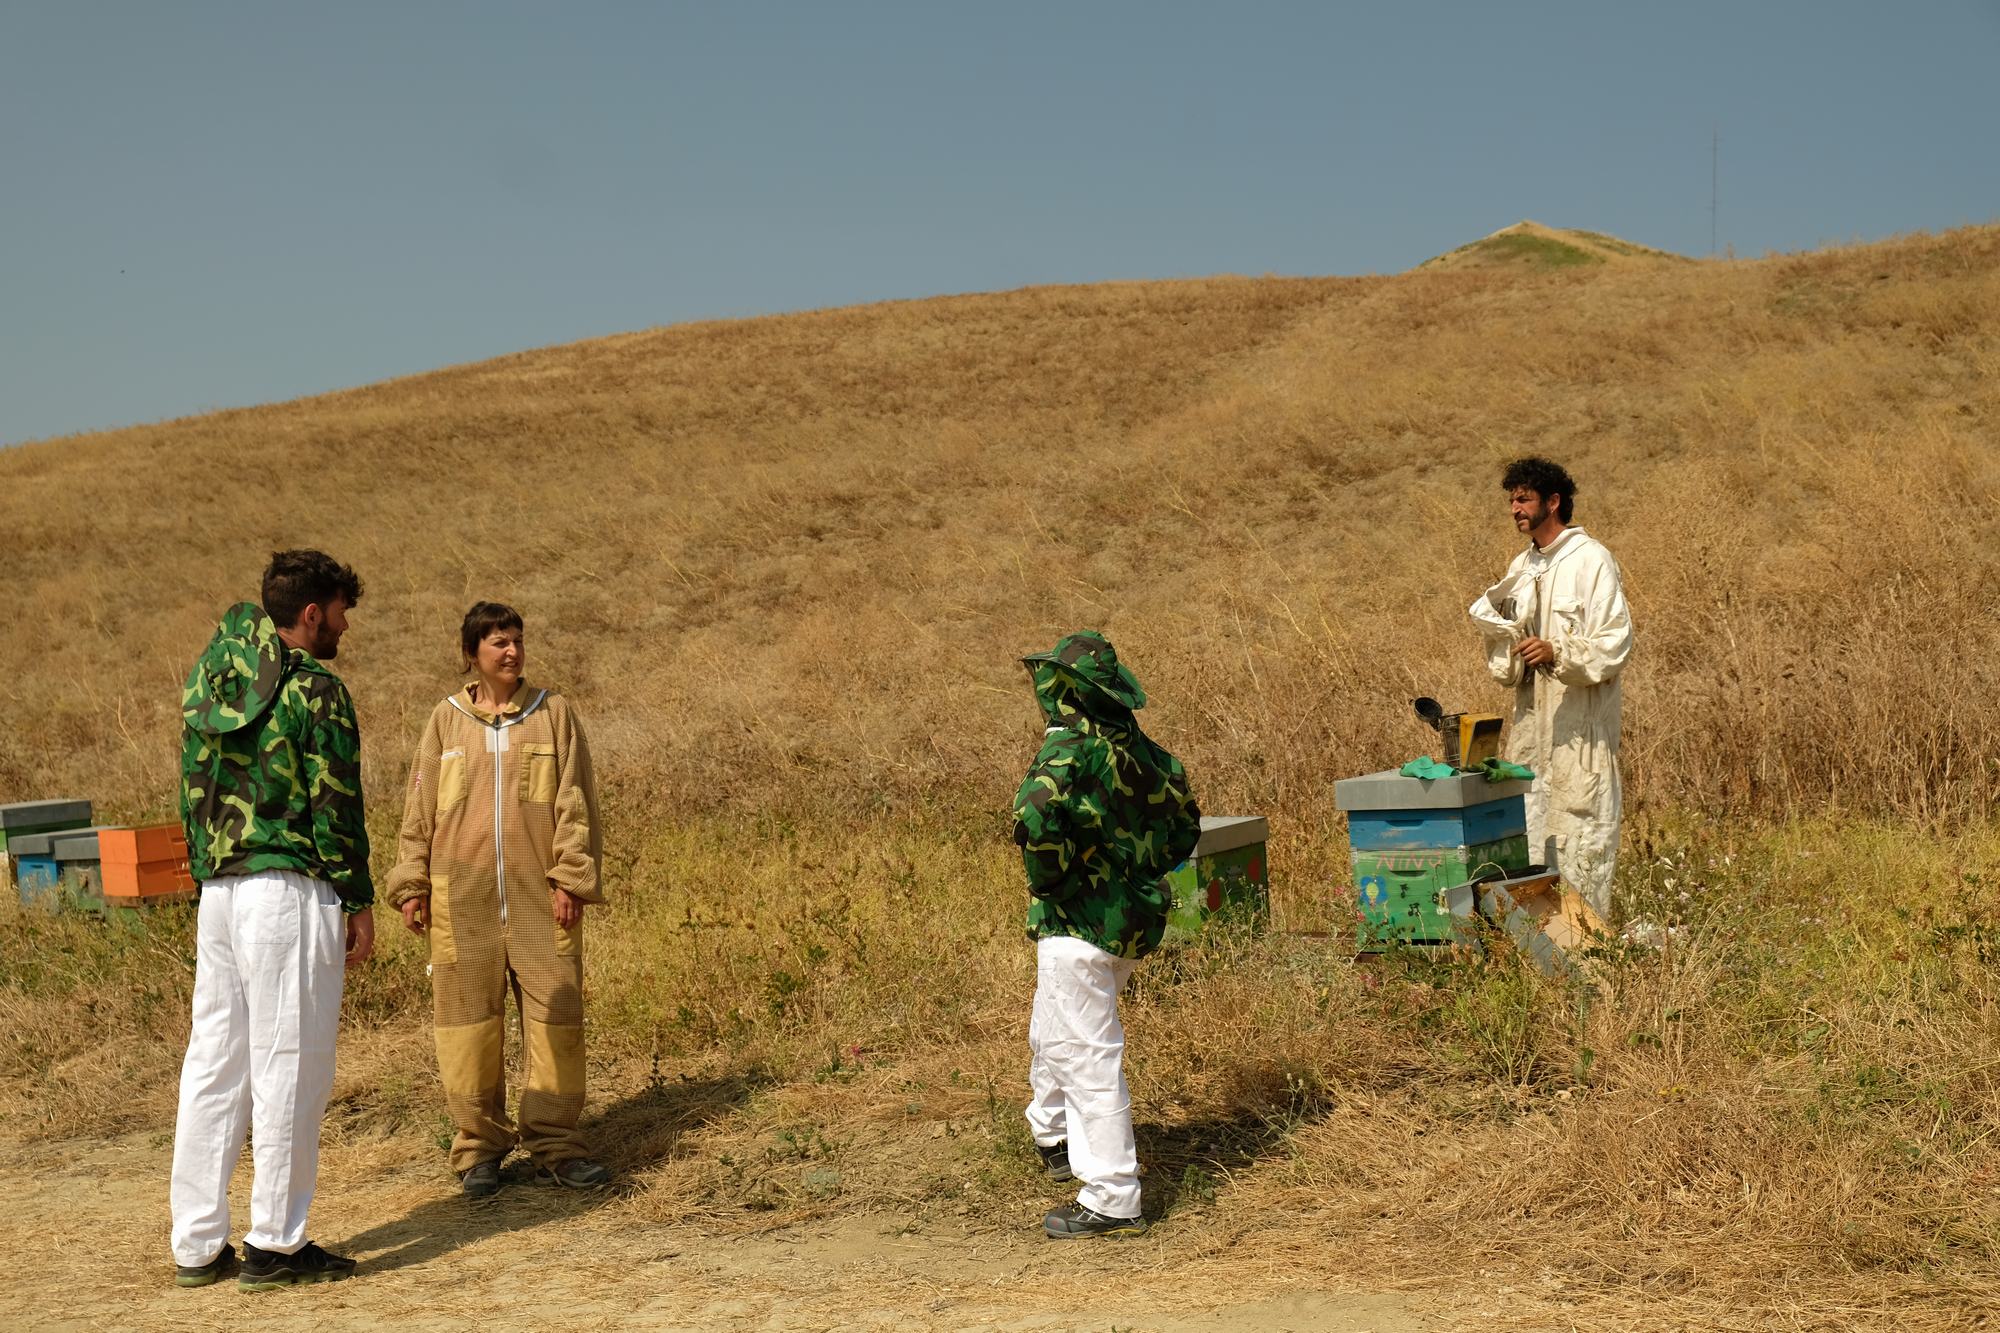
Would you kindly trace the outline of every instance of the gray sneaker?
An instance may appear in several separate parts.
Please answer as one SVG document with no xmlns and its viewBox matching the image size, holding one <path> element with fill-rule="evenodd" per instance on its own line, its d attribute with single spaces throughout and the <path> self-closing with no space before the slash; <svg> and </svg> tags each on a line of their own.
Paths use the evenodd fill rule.
<svg viewBox="0 0 2000 1333">
<path fill-rule="evenodd" d="M 576 1189 L 597 1189 L 609 1184 L 612 1178 L 611 1172 L 601 1164 L 587 1158 L 573 1158 L 537 1169 L 537 1180 Z"/>
<path fill-rule="evenodd" d="M 1066 1140 L 1050 1146 L 1035 1145 L 1046 1177 L 1054 1181 L 1067 1181 L 1075 1178 L 1070 1163 Z"/>
<path fill-rule="evenodd" d="M 1144 1234 L 1149 1225 L 1143 1217 L 1117 1218 L 1101 1214 L 1078 1203 L 1073 1203 L 1049 1212 L 1044 1219 L 1045 1234 L 1052 1239 L 1069 1239 L 1095 1236 L 1126 1237 Z"/>
<path fill-rule="evenodd" d="M 476 1201 L 488 1199 L 497 1193 L 501 1185 L 499 1162 L 495 1160 L 477 1163 L 465 1171 L 461 1177 L 463 1195 L 466 1200 Z"/>
</svg>

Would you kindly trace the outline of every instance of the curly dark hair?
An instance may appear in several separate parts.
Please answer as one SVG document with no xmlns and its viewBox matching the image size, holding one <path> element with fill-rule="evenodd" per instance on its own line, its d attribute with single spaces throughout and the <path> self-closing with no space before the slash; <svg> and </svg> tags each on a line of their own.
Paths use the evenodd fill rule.
<svg viewBox="0 0 2000 1333">
<path fill-rule="evenodd" d="M 477 660 L 477 649 L 487 635 L 498 629 L 511 629 L 524 632 L 524 622 L 519 612 L 504 603 L 481 601 L 473 605 L 466 614 L 461 626 L 462 669 L 470 671 Z"/>
<path fill-rule="evenodd" d="M 1515 459 L 1506 465 L 1500 483 L 1502 491 L 1510 492 L 1519 487 L 1527 487 L 1545 500 L 1552 496 L 1559 497 L 1558 518 L 1566 525 L 1571 521 L 1576 488 L 1573 480 L 1562 466 L 1545 458 L 1531 456 Z"/>
<path fill-rule="evenodd" d="M 310 605 L 326 605 L 343 599 L 350 608 L 358 603 L 362 595 L 362 583 L 352 569 L 320 551 L 310 548 L 273 552 L 263 576 L 261 593 L 262 607 L 280 629 L 289 629 L 295 626 L 300 615 Z"/>
</svg>

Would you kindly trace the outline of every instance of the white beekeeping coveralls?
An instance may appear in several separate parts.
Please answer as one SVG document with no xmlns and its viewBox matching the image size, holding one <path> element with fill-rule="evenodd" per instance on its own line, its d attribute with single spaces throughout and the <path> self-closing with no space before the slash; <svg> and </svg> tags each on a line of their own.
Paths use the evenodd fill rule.
<svg viewBox="0 0 2000 1333">
<path fill-rule="evenodd" d="M 1505 577 L 1472 605 L 1469 612 L 1484 638 L 1489 671 L 1497 682 L 1516 688 L 1508 757 L 1537 774 L 1526 801 L 1531 858 L 1556 868 L 1602 918 L 1608 918 L 1623 807 L 1617 757 L 1621 722 L 1620 675 L 1632 651 L 1632 627 L 1618 566 L 1608 550 L 1578 527 L 1567 527 L 1543 550 L 1530 546 L 1512 561 Z M 1545 638 L 1557 653 L 1552 669 L 1527 669 L 1512 648 L 1525 637 Z"/>
</svg>

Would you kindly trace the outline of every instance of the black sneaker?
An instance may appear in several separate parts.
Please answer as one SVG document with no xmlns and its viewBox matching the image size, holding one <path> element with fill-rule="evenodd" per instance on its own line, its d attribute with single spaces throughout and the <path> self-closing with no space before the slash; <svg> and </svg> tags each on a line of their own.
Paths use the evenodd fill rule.
<svg viewBox="0 0 2000 1333">
<path fill-rule="evenodd" d="M 1143 1217 L 1125 1219 L 1105 1216 L 1076 1202 L 1048 1212 L 1044 1220 L 1044 1231 L 1051 1239 L 1070 1239 L 1094 1236 L 1120 1237 L 1135 1236 L 1145 1233 L 1149 1225 Z"/>
<path fill-rule="evenodd" d="M 176 1265 L 176 1286 L 186 1288 L 202 1287 L 212 1284 L 235 1266 L 236 1252 L 232 1245 L 225 1243 L 216 1256 L 206 1264 L 197 1266 Z"/>
<path fill-rule="evenodd" d="M 477 1163 L 461 1175 L 463 1197 L 469 1200 L 482 1200 L 490 1198 L 497 1193 L 501 1185 L 499 1162 L 494 1160 Z"/>
<path fill-rule="evenodd" d="M 246 1241 L 238 1285 L 242 1291 L 268 1291 L 296 1285 L 341 1280 L 354 1273 L 356 1260 L 329 1253 L 315 1243 L 308 1242 L 292 1254 L 265 1251 Z"/>
<path fill-rule="evenodd" d="M 600 1188 L 610 1183 L 612 1175 L 609 1169 L 589 1158 L 574 1158 L 537 1169 L 537 1180 L 579 1190 Z"/>
<path fill-rule="evenodd" d="M 1066 1140 L 1051 1146 L 1036 1145 L 1036 1150 L 1040 1158 L 1045 1174 L 1053 1181 L 1066 1181 L 1074 1179 L 1074 1174 L 1070 1163 Z"/>
</svg>

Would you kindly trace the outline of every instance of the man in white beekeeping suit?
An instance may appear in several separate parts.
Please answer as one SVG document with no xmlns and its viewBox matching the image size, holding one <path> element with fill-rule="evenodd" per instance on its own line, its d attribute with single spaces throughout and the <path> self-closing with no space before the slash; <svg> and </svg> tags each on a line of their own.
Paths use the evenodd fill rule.
<svg viewBox="0 0 2000 1333">
<path fill-rule="evenodd" d="M 1531 858 L 1557 869 L 1601 918 L 1608 921 L 1622 810 L 1618 756 L 1621 723 L 1620 676 L 1632 652 L 1632 626 L 1618 565 L 1605 546 L 1571 523 L 1575 486 L 1565 469 L 1549 460 L 1530 457 L 1508 463 L 1501 479 L 1515 526 L 1531 543 L 1511 563 L 1505 577 L 1472 605 L 1469 612 L 1483 634 L 1490 674 L 1515 690 L 1509 758 L 1537 774 L 1525 803 Z"/>
</svg>

